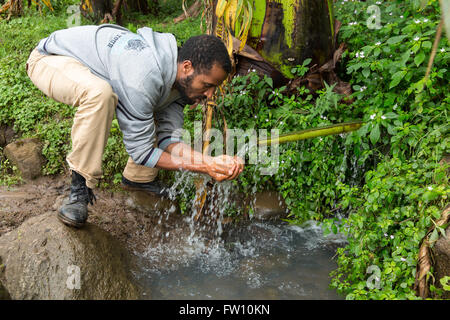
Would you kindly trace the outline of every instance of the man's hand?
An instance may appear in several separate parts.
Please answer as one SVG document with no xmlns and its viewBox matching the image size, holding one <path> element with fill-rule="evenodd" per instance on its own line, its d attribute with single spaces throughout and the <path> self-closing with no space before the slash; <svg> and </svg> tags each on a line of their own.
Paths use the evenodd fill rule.
<svg viewBox="0 0 450 320">
<path fill-rule="evenodd" d="M 243 171 L 244 167 L 244 161 L 240 158 L 236 156 L 232 157 L 227 155 L 222 155 L 220 156 L 214 157 L 207 161 L 207 172 L 211 177 L 217 181 L 232 180 L 236 178 Z"/>
<path fill-rule="evenodd" d="M 244 170 L 244 162 L 240 157 L 236 156 L 232 157 L 227 155 L 223 155 L 215 157 L 211 157 L 197 152 L 187 145 L 183 143 L 175 143 L 168 146 L 166 152 L 163 152 L 160 159 L 157 164 L 158 168 L 173 170 L 182 169 L 197 172 L 205 173 L 211 176 L 215 181 L 231 180 L 236 178 Z"/>
</svg>

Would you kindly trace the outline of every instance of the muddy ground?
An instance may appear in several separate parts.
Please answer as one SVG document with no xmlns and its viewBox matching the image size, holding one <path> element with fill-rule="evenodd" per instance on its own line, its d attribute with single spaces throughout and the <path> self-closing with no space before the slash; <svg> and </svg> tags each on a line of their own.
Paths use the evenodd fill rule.
<svg viewBox="0 0 450 320">
<path fill-rule="evenodd" d="M 102 189 L 94 189 L 97 200 L 93 206 L 89 205 L 89 215 L 88 222 L 94 224 L 107 231 L 129 248 L 138 252 L 144 250 L 151 242 L 158 243 L 165 241 L 164 236 L 168 231 L 172 234 L 188 232 L 186 219 L 179 212 L 176 205 L 168 200 L 162 201 L 141 192 L 119 191 L 113 192 Z M 56 215 L 61 202 L 69 195 L 70 181 L 70 176 L 45 176 L 13 187 L 0 186 L 0 236 L 16 228 L 28 218 L 50 212 Z"/>
</svg>

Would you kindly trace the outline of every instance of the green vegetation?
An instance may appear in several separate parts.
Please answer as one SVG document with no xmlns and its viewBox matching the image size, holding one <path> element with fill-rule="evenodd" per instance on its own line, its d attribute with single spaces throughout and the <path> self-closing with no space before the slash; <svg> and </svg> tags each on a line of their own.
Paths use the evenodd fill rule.
<svg viewBox="0 0 450 320">
<path fill-rule="evenodd" d="M 444 155 L 449 153 L 448 116 L 450 97 L 448 89 L 450 49 L 445 37 L 440 42 L 430 77 L 423 89 L 423 80 L 440 16 L 438 1 L 433 2 L 422 11 L 409 2 L 394 1 L 378 4 L 382 12 L 380 29 L 367 30 L 367 7 L 375 1 L 361 2 L 338 2 L 335 9 L 338 19 L 343 22 L 339 41 L 347 43 L 339 76 L 352 84 L 355 102 L 350 105 L 340 103 L 341 99 L 328 85 L 315 96 L 302 86 L 294 95 L 281 88 L 273 89 L 269 78 L 260 79 L 255 73 L 234 79 L 221 103 L 229 128 L 278 128 L 282 133 L 360 119 L 366 123 L 360 130 L 346 135 L 324 137 L 280 146 L 280 165 L 278 174 L 271 176 L 261 175 L 258 167 L 249 165 L 236 183 L 246 193 L 267 188 L 280 191 L 290 209 L 292 223 L 300 223 L 312 219 L 322 221 L 326 232 L 342 232 L 348 236 L 348 245 L 337 252 L 338 269 L 333 272 L 332 286 L 349 299 L 417 299 L 413 287 L 420 242 L 448 202 L 448 165 L 439 164 Z M 371 265 L 380 270 L 378 286 L 369 288 L 370 273 L 366 272 Z M 307 62 L 297 68 L 299 75 L 306 73 Z M 442 232 L 441 228 L 435 230 L 435 237 Z"/>
<path fill-rule="evenodd" d="M 439 162 L 450 150 L 448 134 L 450 102 L 449 77 L 450 48 L 445 37 L 441 38 L 428 82 L 423 81 L 440 17 L 439 1 L 431 1 L 423 10 L 417 5 L 420 1 L 378 1 L 381 14 L 381 29 L 368 29 L 366 23 L 369 17 L 366 7 L 377 2 L 344 1 L 335 3 L 335 15 L 343 23 L 338 40 L 347 44 L 338 76 L 352 85 L 354 104 L 343 104 L 341 97 L 332 91 L 332 84 L 313 94 L 303 87 L 290 94 L 283 88 L 274 89 L 270 78 L 261 79 L 254 73 L 233 79 L 226 89 L 226 95 L 219 101 L 229 128 L 256 129 L 278 128 L 283 133 L 361 119 L 366 123 L 360 130 L 344 135 L 330 136 L 281 145 L 278 175 L 260 175 L 259 167 L 250 165 L 235 183 L 247 195 L 262 189 L 274 189 L 281 193 L 290 209 L 290 222 L 299 224 L 312 219 L 322 221 L 326 232 L 342 232 L 348 236 L 348 245 L 337 252 L 338 269 L 334 271 L 331 286 L 350 299 L 416 299 L 413 287 L 420 242 L 448 202 L 448 166 Z M 61 173 L 65 167 L 65 156 L 69 149 L 71 118 L 74 112 L 73 108 L 55 102 L 43 96 L 27 77 L 24 66 L 29 53 L 39 40 L 54 30 L 66 27 L 67 14 L 62 6 L 53 13 L 44 10 L 45 16 L 29 11 L 25 17 L 0 22 L 0 123 L 14 124 L 14 128 L 24 136 L 38 136 L 44 143 L 43 153 L 47 161 L 44 170 L 46 174 Z M 155 30 L 174 33 L 180 42 L 192 35 L 201 33 L 199 26 L 200 19 L 188 20 L 174 26 L 169 21 L 180 12 L 163 11 L 170 16 L 163 18 L 131 16 L 124 25 L 133 30 L 143 25 L 152 26 Z M 111 186 L 118 182 L 127 158 L 118 126 L 114 120 L 104 159 L 104 185 Z M 368 288 L 369 266 L 379 267 L 379 286 Z M 194 121 L 202 118 L 197 108 L 186 112 L 186 128 L 192 130 Z M 306 74 L 309 65 L 308 61 L 291 71 L 299 75 Z M 2 167 L 0 182 L 12 181 Z M 223 122 L 219 116 L 214 126 L 220 128 Z M 448 289 L 448 278 L 440 282 Z"/>
</svg>

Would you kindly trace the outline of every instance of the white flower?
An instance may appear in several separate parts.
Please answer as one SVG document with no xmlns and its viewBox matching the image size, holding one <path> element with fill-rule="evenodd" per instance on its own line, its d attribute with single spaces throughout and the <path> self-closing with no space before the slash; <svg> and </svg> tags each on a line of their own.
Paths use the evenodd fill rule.
<svg viewBox="0 0 450 320">
<path fill-rule="evenodd" d="M 440 51 L 441 52 L 445 52 L 446 51 L 445 48 L 441 48 Z"/>
<path fill-rule="evenodd" d="M 385 119 L 387 118 L 383 115 L 382 114 L 381 119 L 385 120 L 383 119 Z"/>
<path fill-rule="evenodd" d="M 405 260 L 406 262 L 406 259 L 402 257 L 399 259 L 404 262 Z"/>
<path fill-rule="evenodd" d="M 396 104 L 393 106 L 393 110 L 397 110 L 396 109 L 398 106 L 398 104 Z"/>
<path fill-rule="evenodd" d="M 400 18 L 404 18 L 403 14 L 402 16 L 401 14 Z"/>
<path fill-rule="evenodd" d="M 266 119 L 266 122 L 270 121 L 268 120 L 270 119 Z"/>
<path fill-rule="evenodd" d="M 375 45 L 377 46 L 381 45 L 381 42 L 376 42 Z"/>
<path fill-rule="evenodd" d="M 426 17 L 423 21 L 424 22 L 428 22 L 429 21 Z"/>
<path fill-rule="evenodd" d="M 377 1 L 376 3 L 377 5 L 381 5 L 381 1 Z"/>
<path fill-rule="evenodd" d="M 375 119 L 376 115 L 377 114 L 372 114 L 370 117 L 371 120 Z"/>
<path fill-rule="evenodd" d="M 428 186 L 427 189 L 431 191 L 432 189 L 433 191 L 433 187 L 432 186 Z"/>
<path fill-rule="evenodd" d="M 383 236 L 388 237 L 388 234 L 386 233 L 383 234 L 385 235 Z"/>
<path fill-rule="evenodd" d="M 422 21 L 419 20 L 414 20 L 415 23 L 418 24 Z"/>
<path fill-rule="evenodd" d="M 421 37 L 416 37 L 415 36 L 414 41 L 418 41 L 420 38 Z"/>
<path fill-rule="evenodd" d="M 365 86 L 364 86 L 360 88 L 361 93 L 362 92 L 368 88 Z"/>
<path fill-rule="evenodd" d="M 394 239 L 394 235 L 391 235 L 390 238 L 393 239 Z"/>
</svg>

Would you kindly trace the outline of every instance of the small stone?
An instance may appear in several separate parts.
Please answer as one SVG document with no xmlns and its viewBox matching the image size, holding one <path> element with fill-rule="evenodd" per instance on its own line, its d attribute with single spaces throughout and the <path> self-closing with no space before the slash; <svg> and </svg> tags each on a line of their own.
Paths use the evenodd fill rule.
<svg viewBox="0 0 450 320">
<path fill-rule="evenodd" d="M 35 179 L 41 175 L 41 168 L 44 162 L 42 155 L 42 147 L 38 139 L 33 138 L 31 139 L 25 139 L 14 142 L 7 145 L 4 150 L 4 154 L 10 161 L 14 165 L 20 170 L 23 179 Z"/>
</svg>

